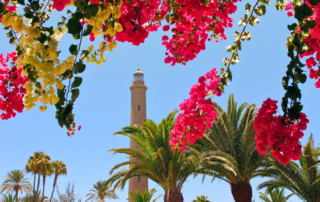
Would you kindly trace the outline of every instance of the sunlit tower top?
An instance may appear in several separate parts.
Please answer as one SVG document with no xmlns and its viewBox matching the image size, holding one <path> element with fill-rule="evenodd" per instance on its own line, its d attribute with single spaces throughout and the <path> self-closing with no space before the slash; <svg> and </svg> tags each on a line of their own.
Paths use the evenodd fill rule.
<svg viewBox="0 0 320 202">
<path fill-rule="evenodd" d="M 131 125 L 138 125 L 142 126 L 143 122 L 146 118 L 146 92 L 148 88 L 144 85 L 144 76 L 143 72 L 141 72 L 139 68 L 138 69 L 133 75 L 134 75 L 133 84 L 130 88 L 131 92 Z M 129 179 L 129 192 L 134 192 L 135 194 L 135 190 L 139 190 L 142 194 L 145 188 L 148 189 L 148 179 L 149 178 L 137 176 L 139 177 L 133 177 Z M 134 141 L 130 139 L 130 148 L 138 149 L 141 150 L 140 146 Z M 130 157 L 130 161 L 137 161 L 134 157 Z M 130 168 L 132 167 L 130 164 Z"/>
</svg>

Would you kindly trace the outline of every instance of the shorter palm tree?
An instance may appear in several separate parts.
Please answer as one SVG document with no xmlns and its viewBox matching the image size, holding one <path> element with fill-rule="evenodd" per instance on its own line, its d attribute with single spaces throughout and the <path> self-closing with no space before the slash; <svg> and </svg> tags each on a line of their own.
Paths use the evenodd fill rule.
<svg viewBox="0 0 320 202">
<path fill-rule="evenodd" d="M 58 177 L 61 175 L 66 175 L 67 173 L 67 169 L 66 164 L 61 161 L 57 160 L 55 161 L 52 162 L 52 163 L 54 171 L 54 176 L 55 174 L 54 178 L 52 194 L 51 193 L 50 202 L 51 202 L 53 197 L 54 192 L 57 182 Z"/>
<path fill-rule="evenodd" d="M 16 202 L 16 196 L 11 194 L 10 192 L 9 194 L 5 195 L 6 194 L 2 194 L 2 198 L 1 196 L 0 201 L 5 202 Z"/>
<path fill-rule="evenodd" d="M 118 199 L 117 195 L 115 194 L 114 190 L 109 190 L 112 185 L 112 183 L 107 183 L 107 181 L 98 181 L 97 183 L 93 185 L 94 189 L 89 190 L 93 193 L 86 194 L 88 195 L 85 196 L 89 197 L 86 201 L 86 202 L 91 201 L 96 201 L 103 202 L 105 198 L 112 199 Z"/>
<path fill-rule="evenodd" d="M 260 192 L 258 193 L 262 194 L 258 197 L 263 201 L 266 202 L 286 202 L 290 199 L 289 198 L 294 194 L 292 193 L 287 196 L 285 196 L 284 190 L 286 189 L 282 188 L 281 190 L 278 188 L 277 188 L 272 191 L 268 191 L 268 189 L 265 194 Z M 268 195 L 270 195 L 271 199 L 268 198 Z"/>
<path fill-rule="evenodd" d="M 8 193 L 9 192 L 15 192 L 15 197 L 17 202 L 18 200 L 18 195 L 20 191 L 21 195 L 23 192 L 28 193 L 32 191 L 32 187 L 29 181 L 27 180 L 30 178 L 25 178 L 26 173 L 22 170 L 15 170 L 8 172 L 5 179 L 0 188 L 0 193 L 4 192 L 4 191 Z"/>
<path fill-rule="evenodd" d="M 211 201 L 207 200 L 208 197 L 201 195 L 199 196 L 197 196 L 197 198 L 191 202 L 209 202 Z"/>
<path fill-rule="evenodd" d="M 139 190 L 135 190 L 136 193 L 130 192 L 129 193 L 129 194 L 131 198 L 126 200 L 133 202 L 151 202 L 152 196 L 153 198 L 153 195 L 158 191 L 154 188 L 149 191 L 146 189 L 145 188 L 142 194 Z M 159 196 L 155 198 L 152 202 L 155 202 L 158 198 L 162 196 L 163 195 L 159 195 Z"/>
<path fill-rule="evenodd" d="M 43 164 L 40 169 L 40 174 L 42 174 L 43 178 L 43 189 L 42 202 L 43 202 L 45 195 L 44 197 L 45 189 L 46 177 L 49 176 L 50 176 L 54 173 L 53 164 L 50 162 L 49 161 L 51 160 L 49 156 L 47 163 L 46 161 L 46 164 Z"/>
<path fill-rule="evenodd" d="M 183 195 L 181 191 L 183 185 L 187 179 L 196 169 L 199 165 L 200 161 L 200 153 L 192 148 L 185 150 L 184 152 L 172 151 L 169 142 L 171 138 L 171 130 L 172 130 L 176 120 L 175 116 L 178 111 L 174 109 L 159 125 L 150 119 L 145 120 L 142 126 L 137 125 L 125 127 L 120 131 L 115 133 L 117 135 L 121 135 L 129 137 L 133 141 L 137 143 L 141 148 L 141 150 L 132 148 L 122 148 L 112 149 L 109 151 L 114 151 L 114 154 L 119 153 L 127 154 L 130 158 L 129 160 L 116 165 L 110 171 L 111 174 L 117 169 L 124 166 L 130 165 L 129 169 L 124 169 L 111 176 L 108 181 L 115 182 L 115 190 L 119 188 L 123 189 L 126 183 L 131 177 L 142 176 L 147 177 L 159 185 L 164 191 L 165 202 L 183 202 Z"/>
<path fill-rule="evenodd" d="M 299 197 L 302 201 L 307 202 L 320 202 L 320 170 L 317 166 L 318 158 L 317 153 L 319 153 L 320 149 L 315 147 L 312 133 L 306 146 L 303 147 L 303 152 L 300 157 L 299 164 L 291 160 L 288 165 L 283 165 L 274 159 L 270 160 L 268 167 L 259 170 L 256 174 L 256 176 L 266 177 L 270 177 L 271 179 L 265 181 L 258 185 L 257 189 L 267 188 L 267 190 L 271 191 L 277 188 L 285 188 L 287 189 Z"/>
</svg>

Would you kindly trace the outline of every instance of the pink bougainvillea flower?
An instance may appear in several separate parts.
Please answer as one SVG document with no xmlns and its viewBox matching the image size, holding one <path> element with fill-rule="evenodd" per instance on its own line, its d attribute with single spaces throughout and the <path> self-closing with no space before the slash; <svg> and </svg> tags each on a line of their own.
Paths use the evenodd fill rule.
<svg viewBox="0 0 320 202">
<path fill-rule="evenodd" d="M 220 96 L 222 92 L 217 90 L 220 80 L 217 76 L 218 71 L 214 68 L 205 75 L 200 77 L 197 84 L 193 85 L 190 90 L 189 94 L 190 98 L 184 100 L 179 106 L 179 109 L 183 112 L 177 116 L 177 120 L 171 133 L 171 139 L 169 143 L 172 147 L 171 149 L 174 150 L 177 148 L 179 152 L 182 152 L 187 145 L 187 143 L 194 144 L 197 139 L 204 137 L 205 129 L 211 128 L 214 123 L 214 119 L 218 114 L 215 109 L 214 104 L 208 97 L 209 92 Z"/>
<path fill-rule="evenodd" d="M 61 11 L 65 8 L 66 4 L 67 4 L 71 1 L 69 0 L 51 0 L 53 1 L 53 5 L 52 5 L 57 11 Z"/>
<path fill-rule="evenodd" d="M 95 39 L 94 33 L 92 32 L 91 31 L 89 38 L 92 43 Z"/>
<path fill-rule="evenodd" d="M 17 7 L 14 5 L 12 6 L 8 6 L 5 8 L 9 11 L 7 12 L 16 12 Z"/>
<path fill-rule="evenodd" d="M 255 137 L 257 151 L 262 155 L 267 155 L 267 149 L 271 150 L 272 156 L 279 161 L 279 163 L 286 165 L 291 160 L 299 160 L 300 156 L 302 153 L 301 149 L 302 147 L 299 142 L 299 141 L 305 134 L 301 131 L 306 130 L 308 121 L 306 114 L 300 112 L 300 116 L 299 121 L 290 124 L 288 119 L 286 120 L 286 124 L 282 123 L 282 116 L 274 116 L 277 112 L 277 101 L 269 99 L 264 101 L 261 108 L 260 108 L 254 121 L 254 130 L 258 133 Z"/>
<path fill-rule="evenodd" d="M 100 0 L 88 0 L 93 4 L 101 4 Z"/>
<path fill-rule="evenodd" d="M 170 38 L 168 36 L 164 35 L 162 38 L 163 41 L 166 41 Z"/>
<path fill-rule="evenodd" d="M 287 13 L 288 17 L 292 17 L 293 15 L 293 13 L 291 12 L 289 12 Z"/>
<path fill-rule="evenodd" d="M 25 107 L 22 99 L 26 93 L 26 89 L 22 86 L 28 81 L 27 77 L 21 75 L 23 68 L 14 66 L 8 67 L 7 63 L 8 63 L 10 59 L 14 63 L 18 58 L 15 51 L 11 53 L 8 53 L 6 58 L 0 53 L 0 117 L 3 121 L 16 116 L 16 113 L 21 113 Z"/>
<path fill-rule="evenodd" d="M 171 28 L 170 27 L 169 25 L 165 25 L 163 28 L 163 31 L 167 31 Z"/>
</svg>

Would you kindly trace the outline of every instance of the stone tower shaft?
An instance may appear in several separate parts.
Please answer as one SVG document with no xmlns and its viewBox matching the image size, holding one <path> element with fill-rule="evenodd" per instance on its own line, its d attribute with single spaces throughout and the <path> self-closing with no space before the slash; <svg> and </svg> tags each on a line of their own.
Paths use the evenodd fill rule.
<svg viewBox="0 0 320 202">
<path fill-rule="evenodd" d="M 138 125 L 142 126 L 143 122 L 146 118 L 146 92 L 148 88 L 144 85 L 144 80 L 143 78 L 144 74 L 138 69 L 134 74 L 134 79 L 133 84 L 130 88 L 131 92 L 131 120 L 130 124 L 133 125 Z M 139 190 L 142 194 L 144 190 L 144 188 L 148 189 L 148 178 L 140 176 L 136 176 L 138 177 L 133 177 L 129 179 L 129 192 L 131 192 L 135 193 L 135 190 Z M 130 148 L 139 149 L 137 150 L 142 150 L 138 144 L 130 138 Z M 130 157 L 130 161 L 137 161 L 134 157 Z M 132 165 L 130 165 L 131 169 Z"/>
</svg>

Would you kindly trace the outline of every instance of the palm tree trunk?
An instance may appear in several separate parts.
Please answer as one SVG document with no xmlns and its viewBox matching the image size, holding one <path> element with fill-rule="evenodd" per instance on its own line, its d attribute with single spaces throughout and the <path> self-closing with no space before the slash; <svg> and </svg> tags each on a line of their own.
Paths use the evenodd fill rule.
<svg viewBox="0 0 320 202">
<path fill-rule="evenodd" d="M 52 201 L 53 196 L 56 184 L 58 176 L 58 175 L 56 172 L 55 175 L 53 186 L 53 190 L 50 198 L 50 202 Z"/>
<path fill-rule="evenodd" d="M 249 182 L 241 181 L 235 183 L 231 183 L 231 190 L 233 197 L 235 201 L 236 202 L 251 202 L 252 196 L 252 188 Z"/>
<path fill-rule="evenodd" d="M 43 188 L 42 201 L 43 202 L 44 200 L 45 186 L 46 175 L 44 173 L 43 175 Z"/>
<path fill-rule="evenodd" d="M 170 190 L 169 192 L 169 196 L 168 200 L 166 194 L 164 197 L 164 202 L 182 202 L 184 201 L 183 196 L 181 192 L 176 190 L 177 191 L 174 191 Z"/>
<path fill-rule="evenodd" d="M 15 190 L 16 192 L 16 202 L 18 202 L 18 191 L 20 190 Z"/>
<path fill-rule="evenodd" d="M 40 176 L 41 176 L 39 172 L 38 175 L 38 181 L 37 188 L 37 192 L 39 192 L 40 184 Z"/>
<path fill-rule="evenodd" d="M 35 197 L 37 198 L 35 198 L 35 202 L 39 201 L 38 200 L 38 198 L 40 197 L 40 194 L 39 195 L 40 181 L 40 171 L 38 174 L 38 181 L 36 194 L 38 195 L 36 196 L 39 196 L 39 197 Z"/>
<path fill-rule="evenodd" d="M 35 188 L 36 184 L 35 186 L 36 180 L 36 173 L 33 173 L 34 175 L 33 189 L 33 193 L 35 193 Z"/>
</svg>

